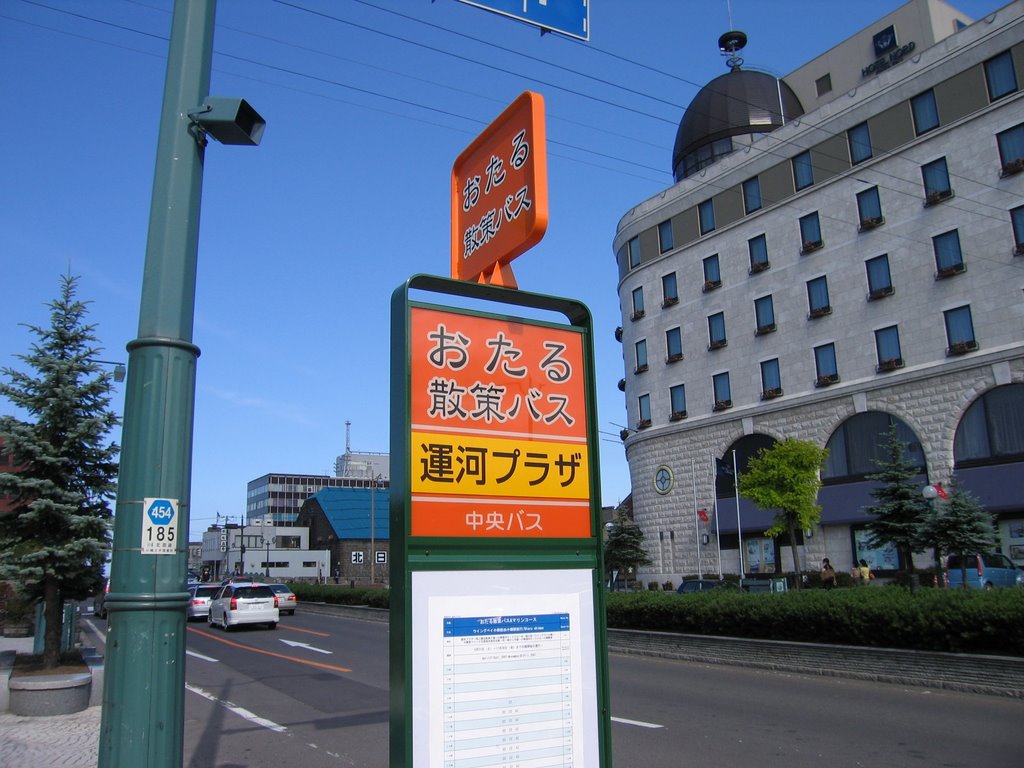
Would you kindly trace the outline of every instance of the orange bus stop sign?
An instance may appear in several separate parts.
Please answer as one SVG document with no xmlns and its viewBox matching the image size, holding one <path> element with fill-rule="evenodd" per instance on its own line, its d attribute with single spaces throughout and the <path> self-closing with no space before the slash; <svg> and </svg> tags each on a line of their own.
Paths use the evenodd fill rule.
<svg viewBox="0 0 1024 768">
<path fill-rule="evenodd" d="M 517 288 L 509 262 L 541 240 L 546 230 L 548 221 L 548 200 L 545 132 L 542 95 L 527 90 L 508 106 L 457 158 L 452 168 L 451 278 Z"/>
</svg>

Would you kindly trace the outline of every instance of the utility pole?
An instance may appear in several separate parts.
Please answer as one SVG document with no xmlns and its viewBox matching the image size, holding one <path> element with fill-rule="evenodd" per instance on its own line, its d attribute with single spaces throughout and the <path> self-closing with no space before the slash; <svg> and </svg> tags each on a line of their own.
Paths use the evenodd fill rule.
<svg viewBox="0 0 1024 768">
<path fill-rule="evenodd" d="M 197 347 L 192 343 L 202 177 L 207 132 L 224 143 L 257 144 L 266 123 L 242 100 L 209 99 L 216 0 L 176 0 L 173 13 L 148 232 L 137 338 L 128 344 L 129 359 L 109 591 L 106 599 L 109 621 L 98 768 L 149 768 L 181 766 L 183 748 L 186 580 Z M 172 552 L 144 553 L 143 532 L 147 498 L 163 517 L 154 516 L 153 522 L 176 518 L 163 532 L 178 533 Z"/>
</svg>

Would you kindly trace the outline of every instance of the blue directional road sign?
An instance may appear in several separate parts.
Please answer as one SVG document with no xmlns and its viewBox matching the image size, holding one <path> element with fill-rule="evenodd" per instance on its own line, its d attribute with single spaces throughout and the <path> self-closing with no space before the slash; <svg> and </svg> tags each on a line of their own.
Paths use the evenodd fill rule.
<svg viewBox="0 0 1024 768">
<path fill-rule="evenodd" d="M 589 0 L 458 0 L 461 2 L 508 16 L 544 29 L 587 41 L 589 40 Z"/>
</svg>

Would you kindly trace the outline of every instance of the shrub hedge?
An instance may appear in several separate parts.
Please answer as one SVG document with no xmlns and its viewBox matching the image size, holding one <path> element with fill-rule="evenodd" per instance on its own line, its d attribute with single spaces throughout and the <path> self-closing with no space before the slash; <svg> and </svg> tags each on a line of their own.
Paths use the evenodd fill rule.
<svg viewBox="0 0 1024 768">
<path fill-rule="evenodd" d="M 614 628 L 923 650 L 1024 656 L 1024 589 L 971 590 L 921 589 L 914 592 L 898 586 L 800 590 L 781 593 L 747 593 L 734 588 L 682 595 L 664 591 L 611 592 L 607 596 L 607 624 Z M 328 584 L 291 583 L 292 590 L 303 601 L 388 608 L 390 593 L 387 589 L 358 589 Z"/>
</svg>

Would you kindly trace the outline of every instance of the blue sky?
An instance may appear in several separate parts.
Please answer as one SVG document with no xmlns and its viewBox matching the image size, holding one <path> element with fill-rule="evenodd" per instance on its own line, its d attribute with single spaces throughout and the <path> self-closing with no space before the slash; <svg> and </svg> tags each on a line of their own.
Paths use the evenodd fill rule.
<svg viewBox="0 0 1024 768">
<path fill-rule="evenodd" d="M 550 221 L 546 237 L 512 264 L 521 289 L 582 299 L 594 315 L 598 403 L 603 503 L 614 504 L 630 493 L 628 469 L 616 433 L 624 420 L 622 352 L 612 333 L 620 322 L 612 244 L 617 222 L 632 206 L 671 185 L 670 156 L 678 122 L 700 85 L 726 71 L 716 40 L 730 26 L 727 0 L 592 0 L 590 43 L 551 34 L 452 0 L 220 0 L 210 94 L 245 97 L 268 122 L 258 148 L 211 145 L 206 150 L 194 338 L 202 353 L 198 362 L 191 502 L 192 539 L 220 517 L 244 514 L 247 482 L 269 472 L 332 474 L 334 458 L 345 450 L 345 421 L 349 419 L 353 450 L 388 452 L 390 296 L 411 274 L 449 274 L 449 176 L 454 159 L 504 107 L 527 88 L 543 94 L 547 112 Z M 92 302 L 90 314 L 110 360 L 127 360 L 126 346 L 136 335 L 171 5 L 171 0 L 4 0 L 0 7 L 0 155 L 4 165 L 0 187 L 0 366 L 16 366 L 33 339 L 20 323 L 45 324 L 62 273 L 80 275 L 79 297 Z M 902 4 L 894 0 L 731 0 L 732 26 L 747 31 L 746 65 L 783 75 Z M 976 19 L 1000 6 L 998 0 L 961 0 L 952 4 Z M 113 406 L 121 412 L 125 387 L 118 385 Z"/>
</svg>

